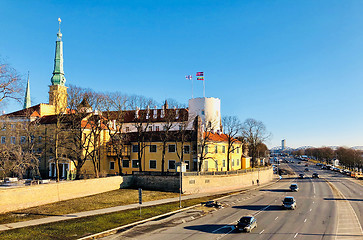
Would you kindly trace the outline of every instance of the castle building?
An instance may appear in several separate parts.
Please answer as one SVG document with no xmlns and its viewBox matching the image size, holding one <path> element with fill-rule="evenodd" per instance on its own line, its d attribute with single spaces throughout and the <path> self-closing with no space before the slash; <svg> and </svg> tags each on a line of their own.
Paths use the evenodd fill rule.
<svg viewBox="0 0 363 240">
<path fill-rule="evenodd" d="M 188 171 L 219 171 L 236 170 L 250 167 L 248 155 L 242 153 L 243 146 L 241 141 L 234 141 L 233 151 L 227 156 L 228 142 L 228 136 L 224 134 L 221 125 L 220 98 L 194 98 L 189 100 L 188 108 L 169 108 L 167 101 L 161 108 L 136 109 L 125 111 L 106 111 L 102 112 L 92 109 L 85 97 L 75 110 L 69 108 L 65 75 L 63 67 L 63 47 L 62 34 L 59 27 L 56 43 L 53 74 L 49 88 L 49 102 L 30 106 L 30 94 L 29 77 L 24 104 L 24 109 L 1 116 L 0 123 L 4 131 L 0 131 L 1 144 L 19 144 L 22 148 L 35 154 L 39 161 L 39 170 L 43 178 L 52 178 L 59 177 L 65 179 L 70 179 L 86 177 L 95 177 L 119 174 L 131 174 L 136 171 L 175 172 L 177 163 L 184 162 Z"/>
</svg>

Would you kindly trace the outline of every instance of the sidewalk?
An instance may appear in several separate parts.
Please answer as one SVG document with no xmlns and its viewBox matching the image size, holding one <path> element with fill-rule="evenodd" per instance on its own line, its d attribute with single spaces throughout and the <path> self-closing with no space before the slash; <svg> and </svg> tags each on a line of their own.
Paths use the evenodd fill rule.
<svg viewBox="0 0 363 240">
<path fill-rule="evenodd" d="M 126 210 L 132 209 L 139 208 L 139 203 L 134 203 L 136 204 L 132 204 L 114 207 L 94 210 L 63 215 L 59 216 L 54 216 L 20 222 L 11 223 L 0 225 L 0 231 L 4 231 L 12 229 L 20 228 L 50 223 L 68 220 L 85 217 L 91 216 L 111 213 Z M 196 198 L 228 193 L 233 192 L 237 192 L 242 193 L 240 192 L 248 191 L 267 186 L 276 182 L 276 178 L 274 180 L 268 183 L 258 186 L 255 185 L 239 189 L 218 192 L 208 193 L 201 193 L 182 196 L 182 200 L 186 200 Z M 157 205 L 173 202 L 179 201 L 179 196 L 174 198 L 169 198 L 146 202 L 142 204 L 142 207 L 145 207 Z"/>
</svg>

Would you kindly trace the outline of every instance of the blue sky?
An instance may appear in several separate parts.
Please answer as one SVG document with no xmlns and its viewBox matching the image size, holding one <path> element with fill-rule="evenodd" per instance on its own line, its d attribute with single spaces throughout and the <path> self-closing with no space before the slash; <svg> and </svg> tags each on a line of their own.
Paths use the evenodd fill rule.
<svg viewBox="0 0 363 240">
<path fill-rule="evenodd" d="M 14 1 L 0 0 L 0 57 L 15 68 L 26 78 L 27 71 L 30 71 L 32 103 L 48 102 L 48 87 L 52 74 L 56 34 L 58 30 L 58 16 L 62 19 L 62 29 L 64 45 L 64 67 L 67 83 L 100 91 L 116 91 L 147 96 L 160 102 L 167 98 L 173 98 L 185 104 L 191 96 L 191 83 L 183 77 L 188 74 L 195 76 L 196 71 L 205 71 L 206 96 L 221 98 L 222 115 L 237 115 L 243 122 L 247 117 L 263 121 L 273 136 L 267 143 L 269 147 L 280 145 L 282 139 L 286 139 L 287 145 L 293 147 L 308 145 L 314 146 L 333 145 L 352 146 L 363 145 L 363 80 L 363 1 L 344 0 L 264 1 L 197 1 Z M 201 81 L 194 81 L 194 96 L 203 96 L 203 90 Z M 3 108 L 8 112 L 20 109 L 21 105 L 9 101 Z"/>
</svg>

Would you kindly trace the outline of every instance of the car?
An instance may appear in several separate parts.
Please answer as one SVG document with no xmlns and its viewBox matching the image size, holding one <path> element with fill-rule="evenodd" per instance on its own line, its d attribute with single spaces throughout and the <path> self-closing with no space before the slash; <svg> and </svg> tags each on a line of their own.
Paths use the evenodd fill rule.
<svg viewBox="0 0 363 240">
<path fill-rule="evenodd" d="M 302 179 L 304 178 L 304 174 L 300 173 L 302 174 L 299 174 L 299 178 Z"/>
<path fill-rule="evenodd" d="M 290 187 L 291 192 L 292 191 L 296 191 L 296 193 L 299 189 L 298 185 L 296 184 L 291 184 Z"/>
<path fill-rule="evenodd" d="M 319 178 L 319 174 L 315 172 L 312 174 L 312 178 Z"/>
<path fill-rule="evenodd" d="M 286 196 L 284 199 L 283 201 L 282 199 L 283 205 L 282 203 L 283 208 L 288 209 L 294 210 L 296 207 L 296 199 L 295 201 L 294 197 L 290 196 Z"/>
<path fill-rule="evenodd" d="M 310 170 L 307 168 L 306 167 L 304 171 L 306 171 L 306 172 Z"/>
<path fill-rule="evenodd" d="M 298 164 L 301 164 L 301 162 L 298 162 Z"/>
<path fill-rule="evenodd" d="M 305 164 L 306 167 L 308 167 L 308 164 Z"/>
<path fill-rule="evenodd" d="M 239 231 L 243 231 L 250 232 L 255 228 L 257 227 L 257 221 L 255 217 L 251 216 L 244 216 L 237 222 L 236 226 L 236 230 Z"/>
</svg>

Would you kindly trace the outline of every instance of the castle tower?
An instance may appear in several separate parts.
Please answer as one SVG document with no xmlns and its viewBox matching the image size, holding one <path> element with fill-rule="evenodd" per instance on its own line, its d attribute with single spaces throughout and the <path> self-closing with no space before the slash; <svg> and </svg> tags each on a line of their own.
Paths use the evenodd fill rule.
<svg viewBox="0 0 363 240">
<path fill-rule="evenodd" d="M 23 109 L 25 109 L 31 107 L 30 89 L 29 78 L 29 71 L 28 73 L 28 77 L 26 91 L 24 101 Z"/>
<path fill-rule="evenodd" d="M 63 49 L 62 34 L 60 28 L 61 19 L 59 17 L 59 30 L 57 34 L 56 49 L 55 53 L 54 68 L 53 75 L 51 79 L 52 85 L 49 86 L 49 104 L 55 106 L 55 113 L 57 114 L 61 112 L 64 112 L 67 106 L 67 88 L 65 85 L 66 80 L 64 76 L 63 63 Z"/>
<path fill-rule="evenodd" d="M 204 97 L 202 98 L 194 98 L 189 100 L 189 116 L 193 118 L 197 117 L 195 116 L 200 116 L 202 122 L 208 130 L 209 131 L 222 132 L 221 125 L 220 99 L 211 97 L 207 98 L 208 97 Z"/>
</svg>

